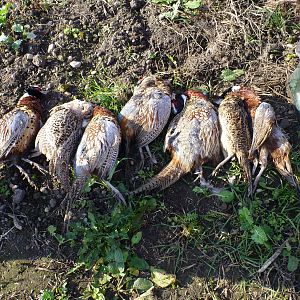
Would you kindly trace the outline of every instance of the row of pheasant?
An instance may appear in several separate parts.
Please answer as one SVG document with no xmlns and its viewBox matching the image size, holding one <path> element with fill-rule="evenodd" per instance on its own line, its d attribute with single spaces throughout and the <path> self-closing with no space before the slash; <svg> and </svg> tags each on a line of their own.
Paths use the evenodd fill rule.
<svg viewBox="0 0 300 300">
<path fill-rule="evenodd" d="M 152 163 L 157 162 L 148 145 L 157 138 L 167 124 L 172 111 L 176 114 L 170 123 L 165 137 L 164 150 L 168 150 L 172 157 L 170 162 L 162 171 L 140 187 L 129 193 L 134 194 L 168 187 L 186 173 L 193 171 L 197 174 L 201 185 L 212 186 L 204 179 L 202 165 L 210 161 L 217 166 L 211 175 L 214 175 L 229 160 L 236 158 L 243 169 L 248 186 L 249 197 L 253 194 L 270 157 L 279 173 L 293 186 L 299 191 L 299 185 L 293 173 L 289 157 L 291 146 L 281 128 L 277 125 L 274 111 L 271 105 L 263 101 L 252 91 L 244 87 L 235 86 L 223 98 L 218 109 L 210 102 L 207 96 L 197 91 L 189 90 L 182 95 L 174 95 L 169 81 L 161 79 L 156 76 L 150 76 L 143 79 L 134 90 L 133 95 L 116 118 L 112 112 L 103 107 L 96 106 L 86 101 L 74 100 L 53 108 L 45 124 L 41 124 L 42 103 L 43 93 L 37 88 L 30 88 L 21 98 L 15 108 L 0 119 L 0 161 L 10 160 L 26 177 L 31 182 L 29 177 L 19 164 L 19 158 L 39 168 L 43 172 L 47 172 L 36 163 L 25 157 L 35 139 L 35 148 L 30 157 L 44 154 L 49 162 L 49 174 L 60 181 L 61 188 L 67 193 L 64 202 L 69 207 L 81 195 L 84 184 L 91 174 L 96 173 L 101 179 L 105 180 L 114 167 L 119 153 L 119 148 L 122 140 L 127 158 L 139 150 L 142 166 L 145 159 L 143 149 L 144 147 Z M 76 178 L 71 185 L 69 171 L 70 161 L 75 150 L 74 168 Z M 114 194 L 123 199 L 119 191 L 106 181 Z M 253 183 L 252 178 L 259 164 L 260 169 Z M 226 159 L 221 161 L 221 151 Z"/>
</svg>

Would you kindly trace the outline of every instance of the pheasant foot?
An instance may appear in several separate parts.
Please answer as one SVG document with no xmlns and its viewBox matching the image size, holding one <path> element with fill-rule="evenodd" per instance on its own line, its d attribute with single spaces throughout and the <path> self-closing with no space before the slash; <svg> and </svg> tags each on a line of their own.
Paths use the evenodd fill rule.
<svg viewBox="0 0 300 300">
<path fill-rule="evenodd" d="M 14 164 L 15 166 L 24 177 L 24 179 L 26 179 L 30 186 L 34 188 L 35 190 L 40 191 L 40 189 L 30 178 L 29 174 L 20 166 L 16 164 Z"/>
<path fill-rule="evenodd" d="M 39 164 L 35 162 L 25 158 L 20 158 L 24 161 L 28 163 L 33 167 L 39 170 L 42 174 L 47 175 L 49 175 L 49 172 Z"/>
</svg>

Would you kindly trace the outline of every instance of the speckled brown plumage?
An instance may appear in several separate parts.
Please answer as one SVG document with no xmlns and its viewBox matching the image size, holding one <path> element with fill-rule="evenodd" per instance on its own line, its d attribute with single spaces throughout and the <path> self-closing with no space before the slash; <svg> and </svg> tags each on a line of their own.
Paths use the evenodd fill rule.
<svg viewBox="0 0 300 300">
<path fill-rule="evenodd" d="M 82 137 L 75 156 L 75 174 L 76 178 L 64 201 L 72 202 L 80 197 L 84 184 L 88 177 L 95 173 L 102 179 L 106 179 L 116 162 L 118 155 L 121 138 L 121 131 L 116 118 L 112 112 L 105 108 L 101 107 L 94 107 L 93 117 L 87 126 Z"/>
<path fill-rule="evenodd" d="M 44 154 L 49 162 L 49 171 L 52 176 L 56 176 L 60 182 L 63 189 L 68 190 L 69 188 L 69 164 L 70 156 L 77 146 L 82 133 L 82 129 L 84 118 L 90 117 L 92 113 L 92 104 L 85 101 L 74 100 L 64 104 L 54 107 L 48 119 L 37 135 L 35 142 L 36 147 L 35 149 L 37 154 Z"/>
<path fill-rule="evenodd" d="M 248 185 L 248 193 L 252 195 L 252 182 L 250 166 L 248 155 L 251 143 L 251 137 L 248 116 L 246 109 L 244 100 L 238 95 L 232 92 L 230 92 L 221 103 L 219 109 L 219 117 L 221 128 L 221 141 L 223 152 L 225 158 L 216 168 L 213 174 L 215 174 L 218 169 L 228 161 L 234 157 L 236 157 L 244 172 Z"/>
<path fill-rule="evenodd" d="M 142 163 L 144 159 L 142 149 L 142 147 L 146 147 L 152 161 L 155 162 L 155 160 L 151 155 L 148 146 L 161 132 L 166 124 L 169 118 L 171 110 L 171 97 L 172 93 L 169 81 L 165 80 L 162 80 L 155 76 L 149 76 L 142 80 L 140 84 L 135 89 L 132 97 L 125 105 L 121 111 L 118 118 L 126 151 L 126 156 L 128 157 L 134 146 L 140 151 Z"/>
<path fill-rule="evenodd" d="M 251 146 L 249 152 L 249 158 L 252 159 L 255 157 L 254 152 L 259 149 L 270 134 L 276 122 L 275 112 L 270 103 L 262 102 L 259 96 L 255 92 L 250 89 L 246 87 L 235 86 L 232 93 L 244 101 L 246 110 L 251 118 L 248 118 L 249 122 L 250 129 L 252 133 L 252 139 Z"/>
<path fill-rule="evenodd" d="M 206 96 L 199 92 L 190 90 L 185 93 L 188 97 L 187 103 L 183 111 L 174 118 L 169 126 L 165 140 L 165 149 L 171 152 L 172 158 L 171 162 L 157 175 L 148 182 L 131 193 L 132 194 L 158 189 L 162 190 L 177 181 L 183 175 L 194 169 L 199 175 L 200 183 L 204 184 L 204 180 L 202 172 L 202 165 L 208 161 L 218 161 L 220 154 L 220 135 L 218 118 L 214 106 L 208 100 Z"/>
<path fill-rule="evenodd" d="M 230 94 L 239 99 L 244 101 L 244 105 L 245 109 L 248 114 L 248 123 L 252 132 L 252 140 L 249 152 L 249 159 L 254 161 L 253 175 L 258 164 L 260 165 L 260 170 L 255 179 L 253 186 L 253 192 L 257 187 L 259 180 L 267 166 L 268 158 L 270 156 L 279 173 L 293 186 L 299 191 L 299 185 L 294 176 L 289 156 L 291 146 L 282 130 L 276 123 L 276 118 L 274 110 L 270 104 L 265 102 L 262 102 L 259 96 L 255 94 L 252 90 L 246 87 L 233 87 L 233 92 Z M 255 154 L 256 150 L 258 154 L 258 161 Z"/>
</svg>

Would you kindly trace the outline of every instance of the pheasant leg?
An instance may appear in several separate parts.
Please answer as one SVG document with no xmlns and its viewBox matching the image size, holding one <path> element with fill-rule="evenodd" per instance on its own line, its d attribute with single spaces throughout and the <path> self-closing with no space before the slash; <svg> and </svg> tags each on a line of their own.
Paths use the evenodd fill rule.
<svg viewBox="0 0 300 300">
<path fill-rule="evenodd" d="M 260 161 L 256 158 L 253 159 L 253 164 L 252 175 L 254 175 L 258 166 L 259 162 Z"/>
<path fill-rule="evenodd" d="M 102 181 L 106 184 L 106 185 L 111 191 L 115 199 L 116 199 L 120 202 L 122 202 L 125 206 L 126 204 L 126 203 L 125 199 L 119 190 L 112 185 L 109 181 L 105 180 Z"/>
<path fill-rule="evenodd" d="M 28 182 L 30 186 L 32 186 L 35 190 L 39 191 L 40 189 L 30 178 L 27 172 L 20 166 L 16 164 L 14 164 L 15 166 Z"/>
<path fill-rule="evenodd" d="M 139 164 L 139 169 L 142 169 L 143 168 L 145 159 L 144 156 L 142 148 L 140 146 L 139 151 L 141 159 L 140 163 Z"/>
<path fill-rule="evenodd" d="M 227 156 L 223 161 L 219 163 L 212 173 L 211 176 L 215 176 L 220 168 L 224 165 L 234 157 L 234 154 Z"/>
<path fill-rule="evenodd" d="M 157 161 L 154 155 L 155 154 L 152 154 L 148 145 L 146 145 L 145 148 L 149 156 L 150 160 L 152 164 L 157 164 Z"/>
<path fill-rule="evenodd" d="M 260 178 L 265 170 L 266 168 L 266 166 L 265 165 L 261 165 L 261 166 L 260 170 L 255 179 L 253 186 L 253 192 L 256 190 L 259 182 Z"/>
<path fill-rule="evenodd" d="M 30 160 L 25 158 L 20 158 L 24 161 L 28 163 L 33 167 L 34 167 L 39 170 L 42 174 L 47 175 L 49 175 L 49 172 L 39 164 Z"/>
<path fill-rule="evenodd" d="M 222 190 L 221 189 L 214 187 L 208 180 L 207 182 L 203 176 L 203 172 L 202 165 L 201 167 L 197 167 L 194 174 L 197 174 L 197 176 L 194 182 L 198 180 L 199 180 L 201 186 L 208 189 L 210 192 L 214 193 L 218 193 Z"/>
</svg>

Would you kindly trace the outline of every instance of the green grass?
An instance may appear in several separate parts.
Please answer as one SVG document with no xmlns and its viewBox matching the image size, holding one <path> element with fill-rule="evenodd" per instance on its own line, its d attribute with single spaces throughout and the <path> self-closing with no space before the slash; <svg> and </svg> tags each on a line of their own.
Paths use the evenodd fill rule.
<svg viewBox="0 0 300 300">
<path fill-rule="evenodd" d="M 158 285 L 163 284 L 160 279 L 156 278 L 157 272 L 163 272 L 152 267 L 142 258 L 136 254 L 135 249 L 142 239 L 142 233 L 140 230 L 143 223 L 143 215 L 152 211 L 157 207 L 157 201 L 151 197 L 145 197 L 143 198 L 130 200 L 127 206 L 115 205 L 111 208 L 110 212 L 100 214 L 96 211 L 91 202 L 87 201 L 88 207 L 88 213 L 86 218 L 81 221 L 72 224 L 66 236 L 59 235 L 55 226 L 49 226 L 48 231 L 61 245 L 65 244 L 71 247 L 78 247 L 78 260 L 76 266 L 67 273 L 70 274 L 83 270 L 89 270 L 91 276 L 86 288 L 83 292 L 83 299 L 104 299 L 106 294 L 113 295 L 111 299 L 119 299 L 132 294 L 140 294 L 152 288 L 154 284 Z M 62 288 L 51 291 L 44 291 L 43 299 L 59 299 L 52 296 L 58 297 L 62 292 Z M 170 280 L 170 284 L 174 281 L 172 276 L 165 274 Z M 65 290 L 68 288 L 64 286 Z"/>
<path fill-rule="evenodd" d="M 124 104 L 123 103 L 124 99 L 128 100 L 126 96 L 126 91 L 128 90 L 128 86 L 123 83 L 119 83 L 108 76 L 105 71 L 101 71 L 98 75 L 91 75 L 84 79 L 84 89 L 82 92 L 86 100 L 90 100 L 92 102 L 105 107 L 109 109 L 113 112 L 117 114 L 121 109 Z"/>
<path fill-rule="evenodd" d="M 300 207 L 298 197 L 294 188 L 284 181 L 280 183 L 281 177 L 271 168 L 266 171 L 252 200 L 248 199 L 243 196 L 245 191 L 245 185 L 241 183 L 234 184 L 231 189 L 235 196 L 232 202 L 232 207 L 233 211 L 229 219 L 224 219 L 220 228 L 214 230 L 221 232 L 224 225 L 234 229 L 234 234 L 229 234 L 217 241 L 213 247 L 218 248 L 221 246 L 224 250 L 229 247 L 223 254 L 235 263 L 237 262 L 250 273 L 255 272 L 253 269 L 260 267 L 276 250 L 285 240 L 288 240 L 289 247 L 285 247 L 288 252 L 287 257 L 300 257 L 300 248 L 298 243 L 300 232 Z M 293 266 L 288 266 L 286 259 L 282 255 L 280 261 L 283 262 L 285 271 L 290 272 L 294 271 L 298 264 L 298 258 L 293 259 Z M 234 162 L 229 171 L 229 176 L 241 177 L 239 169 Z M 216 221 L 209 214 L 209 223 Z M 210 230 L 205 234 L 208 236 L 212 234 Z M 221 217 L 217 215 L 218 220 Z M 207 219 L 205 215 L 203 219 Z"/>
</svg>

